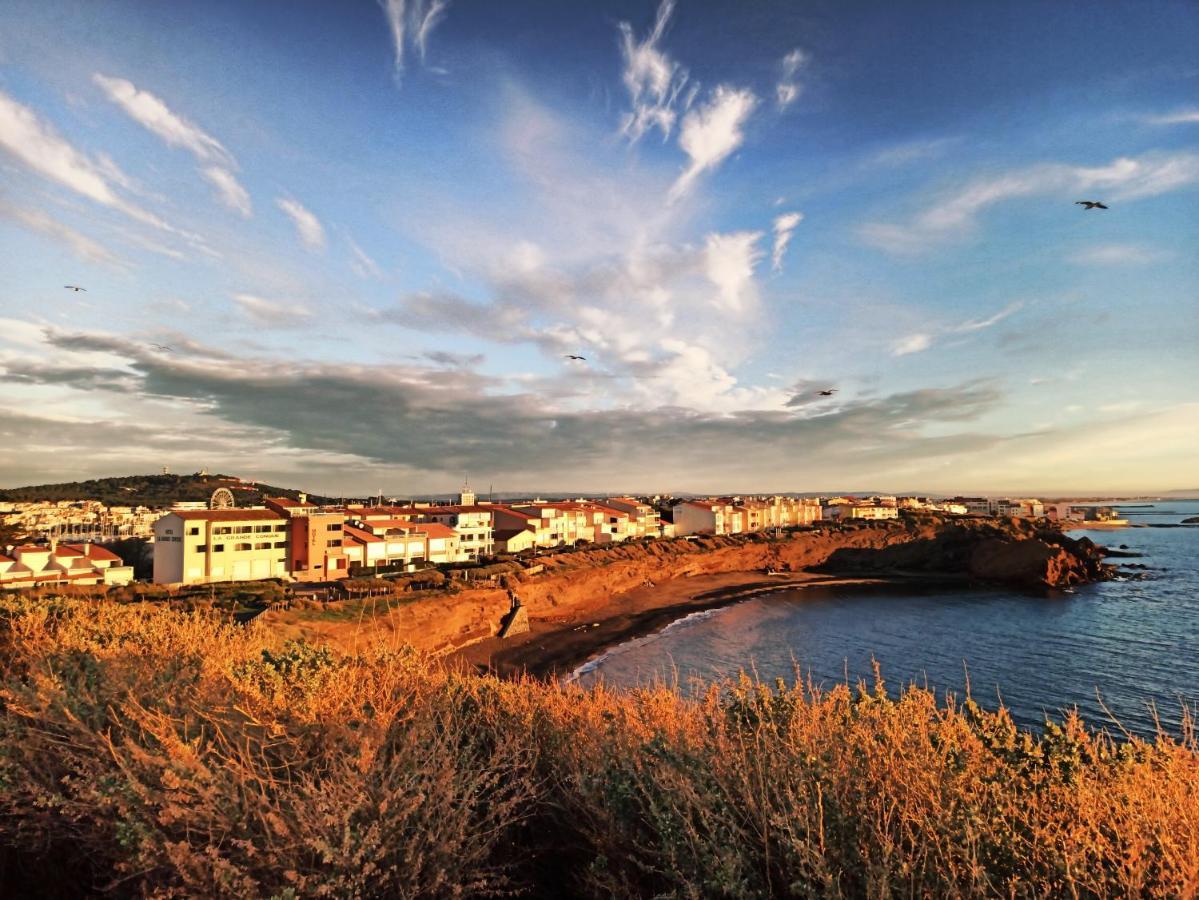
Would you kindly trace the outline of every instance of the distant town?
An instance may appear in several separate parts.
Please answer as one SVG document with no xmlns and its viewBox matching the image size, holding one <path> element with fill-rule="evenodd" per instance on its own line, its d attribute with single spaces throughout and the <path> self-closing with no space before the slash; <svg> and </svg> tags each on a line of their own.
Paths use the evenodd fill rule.
<svg viewBox="0 0 1199 900">
<path fill-rule="evenodd" d="M 878 496 L 799 497 L 782 495 L 705 497 L 634 496 L 491 502 L 464 486 L 453 502 L 400 501 L 394 498 L 359 502 L 317 503 L 301 492 L 294 497 L 266 496 L 254 506 L 237 506 L 231 487 L 219 486 L 206 501 L 180 501 L 164 507 L 110 505 L 97 500 L 0 501 L 0 524 L 15 541 L 0 547 L 0 589 L 26 588 L 60 584 L 125 586 L 135 580 L 135 567 L 119 552 L 132 544 L 152 553 L 152 582 L 168 586 L 269 579 L 318 583 L 413 572 L 429 567 L 476 563 L 503 556 L 527 556 L 566 547 L 650 539 L 776 531 L 829 523 L 888 520 L 907 515 L 1044 518 L 1060 523 L 1116 524 L 1122 522 L 1111 507 L 1025 498 Z"/>
</svg>

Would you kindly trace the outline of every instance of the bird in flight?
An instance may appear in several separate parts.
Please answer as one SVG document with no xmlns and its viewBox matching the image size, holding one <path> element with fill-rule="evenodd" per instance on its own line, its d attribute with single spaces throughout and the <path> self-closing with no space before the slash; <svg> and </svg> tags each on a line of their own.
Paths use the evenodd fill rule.
<svg viewBox="0 0 1199 900">
<path fill-rule="evenodd" d="M 580 355 L 570 354 L 566 354 L 565 358 L 572 360 L 586 361 L 586 357 Z"/>
<path fill-rule="evenodd" d="M 150 346 L 155 350 L 161 352 L 172 352 L 172 348 L 166 345 L 157 343 L 151 343 Z"/>
<path fill-rule="evenodd" d="M 838 389 L 828 389 L 824 390 L 821 390 L 816 393 L 820 396 L 824 396 L 829 397 L 836 393 Z"/>
<path fill-rule="evenodd" d="M 64 288 L 77 292 L 84 291 L 85 293 L 87 289 L 79 286 L 71 285 L 65 285 Z"/>
<path fill-rule="evenodd" d="M 1075 205 L 1083 205 L 1087 211 L 1096 208 L 1105 210 L 1110 208 L 1100 201 L 1075 201 Z"/>
</svg>

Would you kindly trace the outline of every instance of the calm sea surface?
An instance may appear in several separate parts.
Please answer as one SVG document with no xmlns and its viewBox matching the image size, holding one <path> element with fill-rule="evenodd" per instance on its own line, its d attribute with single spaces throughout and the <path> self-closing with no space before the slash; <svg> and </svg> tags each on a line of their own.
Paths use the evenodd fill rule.
<svg viewBox="0 0 1199 900">
<path fill-rule="evenodd" d="M 781 592 L 684 618 L 658 633 L 617 647 L 577 672 L 579 683 L 628 687 L 664 680 L 710 679 L 753 667 L 763 679 L 792 678 L 797 670 L 826 685 L 871 676 L 872 657 L 878 661 L 891 689 L 911 681 L 962 693 L 968 669 L 974 699 L 993 709 L 1000 695 L 1020 724 L 1035 726 L 1075 705 L 1090 724 L 1112 726 L 1096 695 L 1130 732 L 1151 733 L 1154 729 L 1153 706 L 1169 731 L 1178 725 L 1181 700 L 1199 708 L 1199 528 L 1131 528 L 1071 533 L 1144 554 L 1142 559 L 1110 559 L 1150 567 L 1142 579 L 1106 582 L 1047 597 L 1007 590 L 829 588 Z M 1199 500 L 1121 506 L 1122 515 L 1134 524 L 1166 524 L 1199 515 Z"/>
</svg>

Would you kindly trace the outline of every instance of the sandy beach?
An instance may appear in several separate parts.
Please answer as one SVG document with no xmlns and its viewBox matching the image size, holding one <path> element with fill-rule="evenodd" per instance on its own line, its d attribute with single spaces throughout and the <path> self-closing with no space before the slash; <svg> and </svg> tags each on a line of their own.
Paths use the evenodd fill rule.
<svg viewBox="0 0 1199 900">
<path fill-rule="evenodd" d="M 489 638 L 452 653 L 448 658 L 453 662 L 506 677 L 526 674 L 540 678 L 562 677 L 610 647 L 658 631 L 678 619 L 695 612 L 729 605 L 765 592 L 819 585 L 861 585 L 889 583 L 895 579 L 832 576 L 806 572 L 766 575 L 760 572 L 729 572 L 674 579 L 628 591 L 581 610 L 558 616 L 530 617 L 530 632 L 505 639 Z"/>
</svg>

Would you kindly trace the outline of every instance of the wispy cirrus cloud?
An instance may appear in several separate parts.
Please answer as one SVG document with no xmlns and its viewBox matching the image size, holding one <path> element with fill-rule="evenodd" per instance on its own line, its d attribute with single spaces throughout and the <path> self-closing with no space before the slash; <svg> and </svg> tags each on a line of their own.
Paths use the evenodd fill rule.
<svg viewBox="0 0 1199 900">
<path fill-rule="evenodd" d="M 1100 266 L 1143 265 L 1161 261 L 1170 255 L 1160 249 L 1134 244 L 1104 244 L 1079 250 L 1068 257 L 1068 261 L 1081 265 Z"/>
<path fill-rule="evenodd" d="M 246 218 L 252 216 L 252 203 L 249 194 L 228 169 L 217 166 L 211 166 L 201 170 L 201 175 L 217 189 L 219 198 L 228 207 Z"/>
<path fill-rule="evenodd" d="M 201 163 L 200 175 L 216 188 L 220 202 L 247 218 L 252 214 L 252 207 L 248 193 L 232 172 L 237 168 L 236 160 L 220 141 L 192 122 L 170 109 L 162 99 L 146 90 L 140 89 L 126 79 L 110 77 L 96 72 L 93 76 L 93 81 L 111 101 L 121 108 L 129 117 L 170 146 L 187 150 Z"/>
<path fill-rule="evenodd" d="M 939 338 L 956 334 L 968 334 L 985 330 L 1008 318 L 1022 309 L 1024 305 L 1023 301 L 1017 301 L 1008 305 L 993 315 L 980 319 L 973 319 L 942 327 L 913 333 L 905 336 L 892 343 L 891 354 L 897 357 L 923 352 L 931 348 Z"/>
<path fill-rule="evenodd" d="M 14 205 L 0 198 L 0 217 L 13 221 L 28 229 L 50 237 L 64 244 L 75 256 L 84 261 L 98 263 L 119 268 L 125 264 L 109 249 L 86 235 L 61 222 L 42 210 Z"/>
<path fill-rule="evenodd" d="M 351 238 L 347 238 L 351 253 L 350 265 L 355 274 L 362 278 L 382 278 L 382 271 L 376 262 Z"/>
<path fill-rule="evenodd" d="M 128 180 L 109 159 L 93 160 L 62 138 L 50 124 L 42 120 L 33 110 L 0 91 L 0 147 L 28 169 L 101 205 L 119 211 L 140 222 L 168 231 L 177 231 L 157 216 L 120 196 L 112 184 L 129 184 Z"/>
<path fill-rule="evenodd" d="M 285 197 L 276 198 L 276 204 L 291 220 L 302 243 L 311 249 L 318 250 L 323 249 L 326 243 L 325 231 L 319 219 L 310 211 L 296 200 Z"/>
<path fill-rule="evenodd" d="M 1107 199 L 1118 202 L 1135 200 L 1163 194 L 1199 183 L 1199 153 L 1185 151 L 1176 153 L 1149 153 L 1137 158 L 1121 157 L 1104 166 L 1072 166 L 1054 163 L 1037 165 L 996 175 L 973 179 L 954 189 L 944 191 L 935 202 L 903 224 L 878 222 L 867 223 L 859 228 L 859 236 L 867 243 L 897 255 L 918 254 L 940 244 L 960 238 L 974 230 L 981 214 L 995 205 L 1015 198 L 1049 194 L 1072 194 L 1104 191 Z"/>
<path fill-rule="evenodd" d="M 774 219 L 773 226 L 772 267 L 773 271 L 778 272 L 782 270 L 783 257 L 795 229 L 802 221 L 804 217 L 803 212 L 790 212 L 778 216 Z"/>
<path fill-rule="evenodd" d="M 661 131 L 664 140 L 669 137 L 674 127 L 680 107 L 685 110 L 694 98 L 694 88 L 688 93 L 689 72 L 659 47 L 674 9 L 674 0 L 663 0 L 658 9 L 653 27 L 643 39 L 638 40 L 629 22 L 619 22 L 623 64 L 622 76 L 632 107 L 623 118 L 621 132 L 634 144 L 650 129 L 656 128 Z"/>
<path fill-rule="evenodd" d="M 1199 108 L 1190 108 L 1177 110 L 1171 113 L 1147 116 L 1143 120 L 1150 124 L 1157 125 L 1199 124 Z"/>
<path fill-rule="evenodd" d="M 783 57 L 780 64 L 781 75 L 776 87 L 776 102 L 779 109 L 785 109 L 793 103 L 800 95 L 803 86 L 794 78 L 799 69 L 808 63 L 809 55 L 799 48 L 795 48 Z"/>
<path fill-rule="evenodd" d="M 719 166 L 726 158 L 739 148 L 744 140 L 744 125 L 759 102 L 751 90 L 718 85 L 705 103 L 690 110 L 683 119 L 679 136 L 679 145 L 689 158 L 690 162 L 671 187 L 668 196 L 671 202 L 676 201 L 688 192 L 700 175 Z"/>
<path fill-rule="evenodd" d="M 394 58 L 394 76 L 399 83 L 405 69 L 405 56 L 409 50 L 415 50 L 423 65 L 426 59 L 429 38 L 445 18 L 450 4 L 448 0 L 379 0 L 379 5 L 385 14 L 392 42 Z"/>
<path fill-rule="evenodd" d="M 279 327 L 295 326 L 310 320 L 314 314 L 310 308 L 302 304 L 269 299 L 246 293 L 232 294 L 232 298 L 242 312 L 256 322 L 263 325 Z"/>
<path fill-rule="evenodd" d="M 160 98 L 148 91 L 140 90 L 127 79 L 109 77 L 96 72 L 92 78 L 110 100 L 122 108 L 128 116 L 171 146 L 186 149 L 200 160 L 232 165 L 232 156 L 218 140 L 193 123 L 170 110 Z"/>
</svg>

